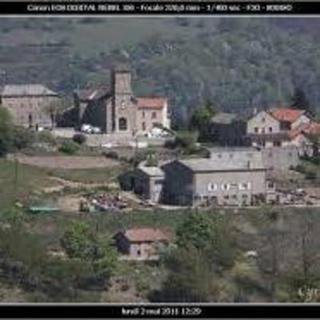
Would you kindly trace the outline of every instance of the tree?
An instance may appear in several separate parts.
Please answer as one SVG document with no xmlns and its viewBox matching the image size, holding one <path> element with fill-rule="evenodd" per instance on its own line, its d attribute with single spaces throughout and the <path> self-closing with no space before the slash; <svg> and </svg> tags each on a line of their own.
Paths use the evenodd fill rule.
<svg viewBox="0 0 320 320">
<path fill-rule="evenodd" d="M 313 110 L 307 97 L 303 89 L 298 87 L 296 87 L 293 94 L 291 101 L 291 107 L 308 111 L 309 113 L 313 114 Z"/>
<path fill-rule="evenodd" d="M 219 275 L 214 273 L 206 257 L 202 251 L 194 247 L 188 248 L 181 248 L 173 250 L 165 259 L 164 263 L 168 271 L 168 277 L 164 282 L 160 290 L 157 290 L 151 293 L 150 300 L 156 302 L 198 302 L 221 301 L 223 297 L 230 300 L 230 294 L 226 293 L 227 289 L 224 285 L 223 281 Z"/>
<path fill-rule="evenodd" d="M 210 218 L 205 214 L 198 212 L 193 212 L 187 216 L 183 222 L 177 228 L 176 233 L 177 243 L 178 247 L 185 248 L 193 247 L 199 250 L 202 250 L 209 260 L 215 265 L 218 270 L 221 267 L 229 267 L 233 265 L 236 253 L 236 251 L 232 236 L 229 231 L 226 221 L 223 217 L 216 215 Z"/>
<path fill-rule="evenodd" d="M 61 240 L 61 244 L 70 258 L 75 258 L 91 264 L 94 271 L 99 278 L 101 276 L 109 278 L 115 270 L 117 265 L 117 253 L 115 249 L 112 245 L 111 240 L 108 236 L 101 236 L 96 232 L 93 229 L 89 224 L 82 222 L 73 222 L 66 231 Z"/>
<path fill-rule="evenodd" d="M 193 130 L 197 130 L 199 133 L 199 140 L 205 141 L 209 139 L 209 130 L 211 118 L 213 117 L 216 112 L 216 108 L 213 105 L 213 104 L 208 101 L 202 107 L 195 109 L 191 117 L 190 122 L 190 128 Z"/>
<path fill-rule="evenodd" d="M 32 144 L 35 140 L 35 136 L 34 133 L 27 129 L 22 127 L 14 127 L 12 131 L 13 131 L 13 145 L 14 149 L 21 149 L 26 148 Z"/>
<path fill-rule="evenodd" d="M 173 147 L 177 147 L 182 149 L 182 151 L 188 154 L 192 154 L 198 150 L 198 148 L 196 144 L 198 137 L 198 136 L 197 132 L 183 131 L 179 131 L 176 135 L 175 140 L 173 143 Z"/>
<path fill-rule="evenodd" d="M 205 248 L 210 240 L 213 229 L 212 223 L 207 215 L 201 213 L 193 212 L 187 216 L 182 223 L 178 227 L 176 231 L 177 240 L 176 240 L 178 247 L 189 247 L 190 245 L 198 249 L 202 249 Z"/>
<path fill-rule="evenodd" d="M 9 113 L 6 108 L 0 107 L 0 156 L 4 156 L 10 149 L 12 147 L 14 134 L 13 129 L 13 125 L 12 120 Z"/>
</svg>

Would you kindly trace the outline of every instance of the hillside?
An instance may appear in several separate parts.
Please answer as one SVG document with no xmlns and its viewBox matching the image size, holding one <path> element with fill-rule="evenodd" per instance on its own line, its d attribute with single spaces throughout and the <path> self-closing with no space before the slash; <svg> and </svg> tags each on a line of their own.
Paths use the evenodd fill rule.
<svg viewBox="0 0 320 320">
<path fill-rule="evenodd" d="M 220 108 L 230 111 L 239 111 L 268 106 L 289 99 L 296 85 L 303 88 L 312 104 L 317 108 L 320 99 L 318 87 L 320 82 L 320 49 L 317 31 L 320 24 L 320 19 L 281 19 L 187 18 L 117 18 L 15 19 L 0 19 L 0 68 L 3 79 L 9 83 L 42 82 L 57 90 L 67 93 L 90 82 L 106 82 L 109 77 L 108 70 L 116 61 L 129 61 L 134 71 L 134 85 L 136 94 L 163 94 L 169 96 L 173 114 L 179 125 L 186 122 L 192 110 L 209 98 Z"/>
</svg>

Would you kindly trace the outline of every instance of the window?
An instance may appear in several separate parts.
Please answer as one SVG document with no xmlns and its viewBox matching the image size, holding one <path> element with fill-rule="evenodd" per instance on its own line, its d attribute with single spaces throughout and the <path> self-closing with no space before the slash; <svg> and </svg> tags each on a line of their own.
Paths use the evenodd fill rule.
<svg viewBox="0 0 320 320">
<path fill-rule="evenodd" d="M 267 186 L 269 189 L 273 189 L 275 185 L 274 184 L 274 183 L 269 181 L 267 184 Z"/>
<path fill-rule="evenodd" d="M 145 118 L 145 112 L 143 110 L 142 115 L 142 117 Z"/>
<path fill-rule="evenodd" d="M 222 184 L 221 187 L 222 190 L 229 190 L 230 189 L 230 185 L 228 184 Z"/>
<path fill-rule="evenodd" d="M 273 144 L 275 146 L 280 147 L 281 145 L 281 141 L 274 141 Z"/>
<path fill-rule="evenodd" d="M 125 118 L 120 118 L 119 121 L 119 130 L 123 131 L 127 130 L 127 119 Z"/>
<path fill-rule="evenodd" d="M 152 112 L 152 119 L 156 119 L 157 117 L 157 113 L 156 112 Z"/>
<path fill-rule="evenodd" d="M 146 123 L 144 121 L 142 124 L 142 130 L 145 131 L 146 129 Z"/>
<path fill-rule="evenodd" d="M 214 183 L 209 183 L 208 186 L 208 191 L 216 191 L 218 189 L 218 185 Z"/>
<path fill-rule="evenodd" d="M 141 254 L 141 250 L 138 249 L 137 251 L 137 255 L 140 256 Z"/>
<path fill-rule="evenodd" d="M 235 193 L 233 196 L 232 194 L 232 199 L 236 200 L 237 199 L 237 195 Z"/>
<path fill-rule="evenodd" d="M 258 127 L 255 127 L 254 130 L 255 133 L 258 133 L 259 131 Z"/>
<path fill-rule="evenodd" d="M 247 183 L 240 183 L 239 186 L 239 190 L 250 190 L 251 188 L 251 183 L 249 182 Z"/>
<path fill-rule="evenodd" d="M 269 127 L 269 131 L 271 134 L 272 130 L 272 127 Z"/>
<path fill-rule="evenodd" d="M 262 128 L 262 132 L 264 135 L 265 131 L 265 128 Z"/>
</svg>

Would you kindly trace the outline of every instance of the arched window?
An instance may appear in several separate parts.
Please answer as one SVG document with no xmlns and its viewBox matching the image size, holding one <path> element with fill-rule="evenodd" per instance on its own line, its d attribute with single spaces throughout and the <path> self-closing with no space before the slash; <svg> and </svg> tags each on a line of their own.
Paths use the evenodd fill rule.
<svg viewBox="0 0 320 320">
<path fill-rule="evenodd" d="M 127 130 L 127 119 L 125 118 L 120 118 L 119 121 L 119 130 L 123 131 Z"/>
</svg>

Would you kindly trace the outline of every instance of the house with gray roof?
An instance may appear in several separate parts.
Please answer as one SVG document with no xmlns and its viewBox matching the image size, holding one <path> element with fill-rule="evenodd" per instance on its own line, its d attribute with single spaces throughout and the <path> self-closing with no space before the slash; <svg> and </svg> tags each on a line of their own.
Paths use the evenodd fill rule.
<svg viewBox="0 0 320 320">
<path fill-rule="evenodd" d="M 3 87 L 0 95 L 1 101 L 1 105 L 9 111 L 12 116 L 13 120 L 16 125 L 27 127 L 32 127 L 36 128 L 41 127 L 52 127 L 55 122 L 55 106 L 60 99 L 58 94 L 41 84 L 8 84 Z"/>
<path fill-rule="evenodd" d="M 150 201 L 156 203 L 160 202 L 162 197 L 162 192 L 164 180 L 164 173 L 162 169 L 158 167 L 154 166 L 146 166 L 142 164 L 135 170 L 134 179 L 134 183 L 133 189 L 135 193 L 141 195 L 145 199 Z"/>
<path fill-rule="evenodd" d="M 246 145 L 246 121 L 236 114 L 232 113 L 219 112 L 211 118 L 209 130 L 212 142 L 213 142 L 221 146 L 239 146 Z"/>
<path fill-rule="evenodd" d="M 235 206 L 250 205 L 262 202 L 268 201 L 268 194 L 272 191 L 269 187 L 270 185 L 267 179 L 267 170 L 263 162 L 261 152 L 255 151 L 242 152 L 225 150 L 221 152 L 212 152 L 210 158 L 203 158 L 182 160 L 178 160 L 165 164 L 162 168 L 165 174 L 165 180 L 163 188 L 163 193 L 164 201 L 169 204 L 191 206 L 203 204 L 206 205 L 226 205 Z"/>
</svg>

